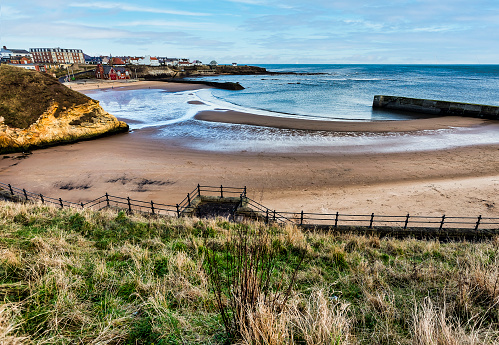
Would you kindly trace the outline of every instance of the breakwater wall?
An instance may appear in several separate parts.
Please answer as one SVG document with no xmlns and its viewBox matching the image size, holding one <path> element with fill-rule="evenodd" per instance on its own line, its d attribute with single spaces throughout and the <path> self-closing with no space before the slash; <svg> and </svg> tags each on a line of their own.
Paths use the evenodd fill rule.
<svg viewBox="0 0 499 345">
<path fill-rule="evenodd" d="M 380 108 L 422 113 L 443 116 L 463 116 L 481 118 L 486 119 L 499 120 L 499 106 L 494 106 L 444 101 L 436 100 L 421 99 L 401 97 L 396 96 L 376 95 L 373 101 L 373 108 Z"/>
</svg>

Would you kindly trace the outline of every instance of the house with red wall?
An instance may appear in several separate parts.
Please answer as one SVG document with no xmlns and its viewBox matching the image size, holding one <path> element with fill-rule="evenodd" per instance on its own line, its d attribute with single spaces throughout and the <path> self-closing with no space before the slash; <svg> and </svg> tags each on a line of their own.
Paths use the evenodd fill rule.
<svg viewBox="0 0 499 345">
<path fill-rule="evenodd" d="M 97 79 L 112 80 L 123 80 L 130 79 L 130 75 L 131 75 L 130 71 L 126 68 L 124 67 L 110 66 L 103 66 L 102 64 L 98 64 L 96 68 L 95 75 Z"/>
<path fill-rule="evenodd" d="M 10 63 L 15 64 L 32 64 L 33 62 L 31 58 L 24 56 L 20 57 L 11 57 L 10 59 Z"/>
</svg>

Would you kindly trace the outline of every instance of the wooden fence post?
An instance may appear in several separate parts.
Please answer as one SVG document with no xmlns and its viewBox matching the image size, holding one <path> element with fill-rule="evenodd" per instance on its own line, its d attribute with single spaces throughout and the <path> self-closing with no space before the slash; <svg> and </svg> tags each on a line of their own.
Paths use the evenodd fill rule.
<svg viewBox="0 0 499 345">
<path fill-rule="evenodd" d="M 180 218 L 180 213 L 179 204 L 176 204 L 176 209 L 178 218 Z"/>
<path fill-rule="evenodd" d="M 245 198 L 247 194 L 247 188 L 248 187 L 244 186 L 244 194 Z"/>
<path fill-rule="evenodd" d="M 187 194 L 188 202 L 188 206 L 192 205 L 191 204 L 191 200 L 190 193 Z"/>
<path fill-rule="evenodd" d="M 302 209 L 301 213 L 300 222 L 300 226 L 304 225 L 303 224 L 304 212 Z"/>
<path fill-rule="evenodd" d="M 408 225 L 410 215 L 408 214 L 407 214 L 404 226 L 404 230 L 406 230 Z"/>
<path fill-rule="evenodd" d="M 335 228 L 337 228 L 338 224 L 339 216 L 339 212 L 336 212 L 335 221 L 334 229 Z"/>
<path fill-rule="evenodd" d="M 151 202 L 151 208 L 153 216 L 155 213 L 154 204 L 152 200 L 151 200 L 150 204 Z"/>
<path fill-rule="evenodd" d="M 274 209 L 273 214 L 273 222 L 277 221 L 276 220 L 276 212 Z"/>
<path fill-rule="evenodd" d="M 13 196 L 14 194 L 11 184 L 8 184 L 8 186 L 10 190 L 11 195 Z"/>
<path fill-rule="evenodd" d="M 63 207 L 63 202 L 61 198 L 59 198 L 59 202 L 62 209 Z"/>
<path fill-rule="evenodd" d="M 223 186 L 222 185 L 220 186 L 221 198 L 223 198 Z"/>
<path fill-rule="evenodd" d="M 84 204 L 85 203 L 81 202 L 81 207 L 84 208 Z"/>
<path fill-rule="evenodd" d="M 109 196 L 107 192 L 106 193 L 105 195 L 106 199 L 107 207 L 111 206 L 110 205 Z"/>
<path fill-rule="evenodd" d="M 128 209 L 130 214 L 132 212 L 130 199 L 131 198 L 127 197 Z"/>
<path fill-rule="evenodd" d="M 44 204 L 44 199 L 42 194 L 39 195 L 41 200 L 42 204 Z"/>
<path fill-rule="evenodd" d="M 443 227 L 445 219 L 446 216 L 444 215 L 443 214 L 439 229 L 439 231 L 441 231 Z"/>
<path fill-rule="evenodd" d="M 25 195 L 25 200 L 28 201 L 28 198 L 27 193 L 25 189 L 23 189 L 24 197 Z"/>
<path fill-rule="evenodd" d="M 476 223 L 475 230 L 476 231 L 477 231 L 481 221 L 482 217 L 483 216 L 479 215 Z"/>
<path fill-rule="evenodd" d="M 198 184 L 197 187 L 197 192 L 200 197 L 201 195 L 200 184 Z"/>
<path fill-rule="evenodd" d="M 268 225 L 269 219 L 269 209 L 266 209 L 266 216 L 265 221 Z"/>
<path fill-rule="evenodd" d="M 369 229 L 372 229 L 373 225 L 374 217 L 374 213 L 371 214 Z"/>
</svg>

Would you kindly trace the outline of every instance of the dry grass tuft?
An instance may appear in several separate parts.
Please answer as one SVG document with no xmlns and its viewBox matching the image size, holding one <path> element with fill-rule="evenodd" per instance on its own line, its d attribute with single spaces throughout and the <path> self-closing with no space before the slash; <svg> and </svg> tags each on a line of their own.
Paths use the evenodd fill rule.
<svg viewBox="0 0 499 345">
<path fill-rule="evenodd" d="M 412 329 L 414 345 L 460 345 L 499 344 L 499 338 L 497 334 L 487 329 L 481 329 L 479 322 L 463 324 L 458 320 L 447 316 L 447 309 L 445 303 L 442 308 L 436 307 L 428 296 L 420 306 L 415 306 L 413 314 L 414 323 Z"/>
<path fill-rule="evenodd" d="M 0 248 L 0 261 L 8 267 L 11 268 L 17 268 L 21 267 L 21 260 L 20 255 L 17 251 L 7 248 Z"/>
<path fill-rule="evenodd" d="M 297 343 L 309 345 L 350 344 L 353 340 L 351 333 L 351 320 L 348 315 L 349 304 L 341 301 L 336 297 L 328 297 L 323 289 L 318 289 L 313 291 L 309 297 L 302 300 L 296 297 L 292 300 L 287 308 L 281 310 L 267 304 L 263 295 L 259 297 L 256 307 L 248 311 L 248 322 L 241 327 L 242 344 L 257 344 L 280 345 Z"/>
<path fill-rule="evenodd" d="M 295 225 L 291 224 L 285 224 L 282 229 L 282 232 L 279 238 L 282 242 L 297 248 L 307 248 L 308 244 L 305 236 L 301 229 Z"/>
<path fill-rule="evenodd" d="M 239 331 L 242 339 L 242 344 L 257 344 L 280 345 L 289 344 L 292 337 L 290 330 L 290 314 L 286 310 L 280 311 L 276 304 L 268 304 L 265 300 L 267 296 L 260 295 L 255 305 L 248 309 L 246 313 L 246 322 L 241 322 Z"/>
<path fill-rule="evenodd" d="M 296 327 L 296 337 L 306 345 L 349 344 L 354 339 L 351 335 L 351 320 L 348 315 L 349 304 L 341 301 L 335 296 L 327 296 L 323 289 L 313 291 L 302 310 L 295 306 L 291 313 L 291 321 Z"/>
<path fill-rule="evenodd" d="M 8 303 L 6 304 L 0 304 L 0 344 L 18 345 L 25 344 L 29 343 L 29 337 L 14 335 L 14 334 L 19 327 L 15 320 L 17 314 L 19 314 L 19 304 Z"/>
</svg>

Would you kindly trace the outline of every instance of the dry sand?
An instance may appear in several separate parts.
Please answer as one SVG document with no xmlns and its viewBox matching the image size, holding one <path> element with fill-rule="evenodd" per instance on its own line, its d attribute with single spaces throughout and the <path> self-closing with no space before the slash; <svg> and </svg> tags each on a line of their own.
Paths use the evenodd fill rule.
<svg viewBox="0 0 499 345">
<path fill-rule="evenodd" d="M 154 128 L 99 139 L 35 151 L 25 159 L 18 154 L 5 155 L 0 161 L 0 181 L 45 195 L 72 201 L 88 201 L 107 192 L 119 196 L 129 196 L 135 199 L 173 204 L 180 202 L 198 183 L 202 185 L 247 186 L 249 196 L 272 209 L 297 212 L 303 209 L 308 212 L 380 213 L 392 215 L 411 214 L 430 215 L 499 217 L 499 145 L 474 146 L 436 151 L 393 153 L 359 153 L 353 154 L 325 153 L 222 153 L 199 151 L 184 148 L 179 141 L 155 139 L 150 135 Z M 173 87 L 193 87 L 193 85 L 174 84 Z M 139 84 L 132 87 L 150 86 L 154 84 Z M 161 82 L 161 88 L 173 88 Z"/>
<path fill-rule="evenodd" d="M 211 87 L 197 84 L 177 83 L 173 83 L 153 81 L 128 80 L 122 81 L 98 80 L 90 80 L 88 81 L 78 81 L 63 83 L 67 86 L 76 91 L 85 91 L 86 94 L 89 91 L 95 90 L 116 89 L 123 90 L 146 89 L 148 88 L 153 89 L 160 89 L 172 92 L 176 92 L 192 90 L 196 90 L 204 88 L 209 88 Z"/>
</svg>

